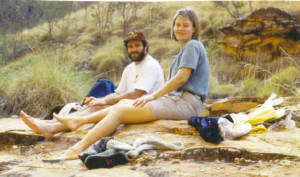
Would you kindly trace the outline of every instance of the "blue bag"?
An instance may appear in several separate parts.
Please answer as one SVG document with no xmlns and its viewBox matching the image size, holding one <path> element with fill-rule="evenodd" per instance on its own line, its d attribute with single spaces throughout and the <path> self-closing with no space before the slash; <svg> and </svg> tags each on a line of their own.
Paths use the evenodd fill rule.
<svg viewBox="0 0 300 177">
<path fill-rule="evenodd" d="M 218 125 L 218 121 L 220 118 L 224 118 L 230 121 L 231 122 L 233 122 L 233 120 L 230 115 L 224 115 L 226 116 L 209 117 L 211 116 L 203 117 L 192 117 L 188 120 L 188 124 L 196 128 L 200 135 L 205 141 L 210 142 L 215 144 L 219 144 L 220 142 L 224 140 L 222 136 L 218 133 L 220 132 Z"/>
<path fill-rule="evenodd" d="M 99 78 L 90 90 L 86 97 L 93 97 L 97 98 L 102 97 L 114 92 L 116 88 L 116 87 L 112 81 Z M 57 115 L 60 111 L 65 105 L 59 105 L 52 108 L 52 109 L 49 114 L 48 114 L 42 119 L 47 120 L 52 120 L 53 118 L 53 113 L 57 113 Z M 85 99 L 87 98 L 84 98 L 81 104 L 82 107 L 85 103 Z M 72 108 L 69 113 L 71 113 L 77 111 Z"/>
<path fill-rule="evenodd" d="M 220 117 L 192 117 L 188 120 L 188 124 L 196 128 L 200 135 L 205 141 L 210 142 L 215 144 L 219 144 L 224 139 L 220 136 L 219 132 L 218 123 L 219 118 L 222 118 Z"/>
<path fill-rule="evenodd" d="M 98 98 L 103 97 L 111 93 L 115 93 L 114 92 L 116 88 L 116 87 L 112 81 L 104 79 L 98 79 L 91 89 L 87 95 L 87 97 L 94 97 Z"/>
</svg>

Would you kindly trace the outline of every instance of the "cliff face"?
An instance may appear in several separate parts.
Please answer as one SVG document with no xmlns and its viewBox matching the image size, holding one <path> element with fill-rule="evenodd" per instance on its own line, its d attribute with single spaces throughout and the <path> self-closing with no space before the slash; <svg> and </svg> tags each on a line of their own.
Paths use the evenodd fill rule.
<svg viewBox="0 0 300 177">
<path fill-rule="evenodd" d="M 57 159 L 61 153 L 84 136 L 92 125 L 88 125 L 81 127 L 78 131 L 64 133 L 56 136 L 50 140 L 44 140 L 41 136 L 34 134 L 19 118 L 2 118 L 0 121 L 0 176 L 51 176 L 55 175 L 62 176 L 149 176 L 163 177 L 172 176 L 226 176 L 271 176 L 298 175 L 300 167 L 300 128 L 286 129 L 275 132 L 269 132 L 265 134 L 250 134 L 236 140 L 224 141 L 217 145 L 205 142 L 194 128 L 188 125 L 186 121 L 170 121 L 164 120 L 141 124 L 121 126 L 113 135 L 115 138 L 128 143 L 133 143 L 137 138 L 151 135 L 162 139 L 168 142 L 180 142 L 184 144 L 185 148 L 180 151 L 160 151 L 152 150 L 146 151 L 138 157 L 135 161 L 109 169 L 103 169 L 87 170 L 80 160 L 68 161 L 42 161 L 46 159 Z"/>
</svg>

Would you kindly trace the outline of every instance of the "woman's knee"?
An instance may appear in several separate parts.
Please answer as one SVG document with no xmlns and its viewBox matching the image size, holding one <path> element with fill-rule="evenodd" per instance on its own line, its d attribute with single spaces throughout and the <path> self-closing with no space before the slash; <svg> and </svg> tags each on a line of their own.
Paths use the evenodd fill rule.
<svg viewBox="0 0 300 177">
<path fill-rule="evenodd" d="M 133 103 L 133 100 L 127 99 L 123 99 L 119 101 L 118 104 L 129 104 Z"/>
<path fill-rule="evenodd" d="M 116 105 L 114 105 L 114 106 L 110 111 L 109 113 L 111 117 L 115 119 L 119 122 L 121 123 L 123 122 L 122 119 L 124 112 L 124 106 L 120 104 Z"/>
<path fill-rule="evenodd" d="M 129 106 L 125 104 L 121 104 L 119 105 L 115 105 L 113 109 L 111 109 L 110 113 L 112 117 L 121 123 L 124 123 L 126 118 L 127 114 L 133 110 L 131 109 L 135 109 L 131 106 Z"/>
</svg>

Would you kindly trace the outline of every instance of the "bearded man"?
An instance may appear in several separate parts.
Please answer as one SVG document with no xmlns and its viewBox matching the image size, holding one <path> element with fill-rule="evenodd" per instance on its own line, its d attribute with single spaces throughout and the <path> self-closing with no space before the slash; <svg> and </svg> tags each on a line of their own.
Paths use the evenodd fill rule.
<svg viewBox="0 0 300 177">
<path fill-rule="evenodd" d="M 164 79 L 163 72 L 160 65 L 157 60 L 148 54 L 148 44 L 143 33 L 137 30 L 133 30 L 127 34 L 124 40 L 124 45 L 127 49 L 128 55 L 132 62 L 126 66 L 122 74 L 121 80 L 119 85 L 115 92 L 104 97 L 98 98 L 89 97 L 85 99 L 85 106 L 81 108 L 77 111 L 72 113 L 80 116 L 90 114 L 101 109 L 114 105 L 121 101 L 121 100 L 126 101 L 126 99 L 135 99 L 147 95 L 151 94 L 160 88 L 164 85 Z M 47 139 L 51 138 L 55 134 L 69 129 L 66 126 L 56 120 L 41 120 L 37 118 L 34 118 L 21 111 L 20 116 L 26 125 L 32 129 L 35 133 L 41 134 Z M 65 114 L 63 108 L 59 115 Z"/>
</svg>

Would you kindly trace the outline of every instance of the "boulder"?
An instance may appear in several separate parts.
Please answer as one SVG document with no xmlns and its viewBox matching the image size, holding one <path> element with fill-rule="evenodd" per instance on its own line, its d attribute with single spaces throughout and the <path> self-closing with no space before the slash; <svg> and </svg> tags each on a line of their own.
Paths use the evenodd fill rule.
<svg viewBox="0 0 300 177">
<path fill-rule="evenodd" d="M 266 99 L 267 98 L 259 97 L 229 97 L 231 98 L 227 98 L 215 101 L 210 100 L 209 99 L 207 103 L 211 103 L 207 105 L 207 108 L 209 116 L 220 116 L 226 114 L 242 112 L 245 112 L 259 105 L 259 104 L 263 104 Z"/>
<path fill-rule="evenodd" d="M 294 17 L 288 13 L 277 8 L 270 7 L 268 8 L 261 8 L 254 11 L 249 15 L 245 17 L 240 18 L 224 27 L 220 28 L 221 33 L 220 40 L 221 38 L 220 46 L 225 52 L 240 56 L 254 56 L 258 54 L 263 54 L 272 58 L 279 56 L 283 53 L 287 52 L 289 54 L 295 55 L 300 53 L 300 25 L 296 21 Z"/>
</svg>

